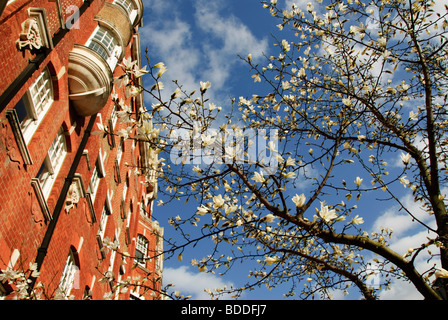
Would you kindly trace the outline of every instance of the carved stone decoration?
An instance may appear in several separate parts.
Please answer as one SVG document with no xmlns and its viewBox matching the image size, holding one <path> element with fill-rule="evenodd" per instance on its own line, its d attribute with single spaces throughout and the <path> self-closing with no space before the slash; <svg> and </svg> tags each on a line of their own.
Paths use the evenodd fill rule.
<svg viewBox="0 0 448 320">
<path fill-rule="evenodd" d="M 22 28 L 22 32 L 19 35 L 19 39 L 17 40 L 17 44 L 20 50 L 26 48 L 30 50 L 39 49 L 44 46 L 43 44 L 38 23 L 36 19 L 30 18 L 26 20 L 21 24 Z"/>
<path fill-rule="evenodd" d="M 36 197 L 33 192 L 29 192 L 30 200 L 30 212 L 34 222 L 42 226 L 44 221 L 44 217 L 41 210 L 40 205 Z"/>
<path fill-rule="evenodd" d="M 80 198 L 80 193 L 78 187 L 76 183 L 72 183 L 69 189 L 66 200 L 65 206 L 65 210 L 68 214 L 69 210 L 75 207 L 79 201 L 81 197 Z"/>
<path fill-rule="evenodd" d="M 86 193 L 84 184 L 81 175 L 77 173 L 73 178 L 73 181 L 68 191 L 66 198 L 65 207 L 65 211 L 68 213 L 72 208 L 76 207 L 79 202 L 81 198 L 86 197 Z"/>
<path fill-rule="evenodd" d="M 21 156 L 16 147 L 14 143 L 14 138 L 9 134 L 10 130 L 8 130 L 8 126 L 6 123 L 2 123 L 1 129 L 1 133 L 2 143 L 3 143 L 6 150 L 6 154 L 7 154 L 11 162 L 13 162 L 17 163 L 19 171 L 21 168 Z"/>
<path fill-rule="evenodd" d="M 37 50 L 45 47 L 50 49 L 53 48 L 53 44 L 47 22 L 46 12 L 44 8 L 29 8 L 28 11 L 29 18 L 27 19 L 21 24 L 22 30 L 19 34 L 19 38 L 16 42 L 19 50 L 25 49 L 29 49 L 30 51 Z"/>
</svg>

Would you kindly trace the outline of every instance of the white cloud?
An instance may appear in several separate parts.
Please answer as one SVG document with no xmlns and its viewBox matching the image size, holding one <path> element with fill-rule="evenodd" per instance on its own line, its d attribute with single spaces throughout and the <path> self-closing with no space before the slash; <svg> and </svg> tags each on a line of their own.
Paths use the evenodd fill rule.
<svg viewBox="0 0 448 320">
<path fill-rule="evenodd" d="M 404 212 L 399 212 L 399 206 L 393 206 L 377 218 L 373 225 L 371 231 L 379 231 L 381 226 L 394 229 L 393 235 L 389 242 L 389 247 L 396 252 L 400 254 L 405 254 L 410 249 L 415 249 L 428 242 L 428 238 L 434 237 L 434 234 L 428 230 L 418 222 L 414 221 L 412 217 Z M 395 279 L 390 287 L 390 290 L 382 290 L 380 294 L 380 299 L 397 299 L 401 300 L 408 299 L 422 299 L 422 296 L 412 284 L 403 280 Z M 435 225 L 434 218 L 421 208 L 420 203 L 414 202 L 412 196 L 409 194 L 402 197 L 400 200 L 405 207 L 419 220 L 434 229 Z M 436 264 L 437 267 L 437 259 L 428 261 L 429 255 L 426 250 L 421 252 L 415 261 L 415 267 L 420 273 L 424 273 Z M 429 249 L 436 253 L 438 248 L 430 247 Z"/>
<path fill-rule="evenodd" d="M 170 283 L 175 285 L 174 290 L 178 290 L 183 295 L 192 295 L 192 299 L 201 300 L 209 300 L 210 296 L 203 289 L 210 289 L 221 288 L 225 286 L 230 287 L 232 283 L 227 283 L 221 278 L 215 275 L 207 273 L 197 273 L 193 272 L 186 266 L 181 266 L 177 268 L 164 268 L 164 277 L 163 281 L 165 286 Z M 227 297 L 224 296 L 219 299 L 224 299 Z"/>
<path fill-rule="evenodd" d="M 149 45 L 149 58 L 156 56 L 164 62 L 168 69 L 161 80 L 164 82 L 166 95 L 170 96 L 176 87 L 171 80 L 178 80 L 187 92 L 198 89 L 200 81 L 210 81 L 212 86 L 208 93 L 209 99 L 219 105 L 221 99 L 228 103 L 229 91 L 235 69 L 241 62 L 237 55 L 245 56 L 251 52 L 254 59 L 262 56 L 262 52 L 266 51 L 268 47 L 268 39 L 258 39 L 244 22 L 233 15 L 226 14 L 225 2 L 219 1 L 198 1 L 192 3 L 191 14 L 187 15 L 172 1 L 155 1 L 145 0 L 145 7 L 150 8 L 150 13 L 145 18 L 145 24 L 140 30 L 143 47 Z M 160 61 L 152 61 L 153 65 Z"/>
<path fill-rule="evenodd" d="M 239 19 L 233 15 L 224 15 L 225 10 L 224 2 L 216 1 L 198 1 L 195 7 L 196 11 L 195 16 L 197 26 L 207 35 L 207 40 L 201 43 L 203 49 L 205 62 L 207 63 L 204 70 L 204 77 L 212 82 L 214 86 L 221 87 L 228 81 L 232 74 L 232 70 L 235 64 L 239 62 L 237 55 L 244 57 L 251 53 L 254 59 L 261 57 L 263 52 L 267 51 L 268 43 L 266 39 L 257 39 L 250 29 Z"/>
<path fill-rule="evenodd" d="M 390 290 L 382 290 L 379 296 L 379 299 L 384 300 L 420 300 L 424 297 L 417 291 L 413 285 L 409 283 L 402 280 L 395 280 L 394 284 L 391 286 Z"/>
<path fill-rule="evenodd" d="M 375 221 L 371 230 L 376 232 L 380 231 L 380 227 L 393 228 L 393 235 L 394 239 L 398 239 L 415 227 L 421 226 L 421 224 L 416 221 L 409 215 L 403 211 L 399 211 L 399 206 L 397 205 L 390 208 L 375 220 Z M 412 195 L 408 194 L 401 198 L 401 202 L 412 214 L 416 218 L 420 221 L 426 224 L 433 222 L 433 217 L 423 210 L 420 202 L 414 202 Z M 429 225 L 430 227 L 434 227 L 434 225 Z"/>
</svg>

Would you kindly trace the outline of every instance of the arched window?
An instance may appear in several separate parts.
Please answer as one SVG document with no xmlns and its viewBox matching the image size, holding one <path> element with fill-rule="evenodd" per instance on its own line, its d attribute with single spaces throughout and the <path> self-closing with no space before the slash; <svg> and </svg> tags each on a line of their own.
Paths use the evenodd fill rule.
<svg viewBox="0 0 448 320">
<path fill-rule="evenodd" d="M 62 274 L 59 282 L 58 293 L 63 298 L 68 299 L 69 296 L 73 287 L 79 288 L 79 264 L 76 250 L 74 248 L 70 248 Z"/>
</svg>

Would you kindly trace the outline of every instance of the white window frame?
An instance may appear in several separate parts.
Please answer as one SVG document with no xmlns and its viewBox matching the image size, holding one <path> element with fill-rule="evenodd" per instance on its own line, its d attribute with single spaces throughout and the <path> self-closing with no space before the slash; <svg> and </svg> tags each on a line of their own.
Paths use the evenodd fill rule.
<svg viewBox="0 0 448 320">
<path fill-rule="evenodd" d="M 146 237 L 141 234 L 138 234 L 136 238 L 135 256 L 135 260 L 137 264 L 145 268 L 146 268 L 146 260 L 148 256 L 148 251 L 149 241 Z M 142 258 L 137 258 L 137 250 L 141 255 L 142 253 Z"/>
<path fill-rule="evenodd" d="M 101 178 L 105 176 L 105 170 L 103 156 L 101 148 L 99 151 L 98 158 L 93 169 L 93 171 L 91 179 L 89 185 L 89 192 L 91 196 L 92 202 L 93 203 L 95 199 Z"/>
<path fill-rule="evenodd" d="M 101 240 L 103 240 L 107 224 L 108 218 L 111 213 L 108 208 L 106 204 L 103 208 L 102 215 L 101 215 L 99 227 L 97 235 L 99 236 Z"/>
<path fill-rule="evenodd" d="M 111 254 L 109 262 L 109 266 L 108 271 L 113 271 L 114 264 L 115 262 L 116 254 L 116 250 L 111 250 Z M 117 234 L 115 234 L 114 241 L 114 242 L 117 241 Z"/>
<path fill-rule="evenodd" d="M 136 9 L 133 1 L 131 0 L 114 0 L 114 2 L 113 3 L 118 5 L 124 9 L 128 14 L 131 22 L 133 24 L 137 16 L 137 9 Z"/>
<path fill-rule="evenodd" d="M 120 141 L 118 145 L 116 157 L 118 165 L 120 165 L 123 153 L 124 153 L 124 140 L 120 138 Z"/>
<path fill-rule="evenodd" d="M 38 174 L 37 180 L 38 179 L 42 189 L 45 199 L 47 199 L 50 193 L 56 178 L 61 168 L 67 153 L 66 140 L 65 133 L 62 127 L 61 127 L 51 145 Z"/>
<path fill-rule="evenodd" d="M 92 201 L 94 201 L 99 186 L 100 180 L 98 165 L 95 165 L 93 171 L 91 179 L 89 185 L 89 192 L 91 195 Z"/>
<path fill-rule="evenodd" d="M 79 272 L 79 268 L 76 264 L 76 263 L 73 251 L 70 249 L 59 283 L 59 288 L 58 286 L 59 291 L 63 294 L 65 298 L 68 298 L 73 287 L 77 273 Z"/>
<path fill-rule="evenodd" d="M 28 144 L 34 134 L 54 101 L 54 95 L 51 75 L 47 66 L 29 88 L 22 98 L 20 103 L 24 104 L 25 111 L 26 115 L 25 118 L 20 121 L 20 127 L 26 144 Z"/>
<path fill-rule="evenodd" d="M 119 45 L 112 32 L 101 26 L 98 25 L 85 45 L 93 50 L 99 54 L 108 64 L 112 71 L 114 70 L 118 62 L 118 59 L 121 54 L 122 50 L 121 46 Z"/>
</svg>

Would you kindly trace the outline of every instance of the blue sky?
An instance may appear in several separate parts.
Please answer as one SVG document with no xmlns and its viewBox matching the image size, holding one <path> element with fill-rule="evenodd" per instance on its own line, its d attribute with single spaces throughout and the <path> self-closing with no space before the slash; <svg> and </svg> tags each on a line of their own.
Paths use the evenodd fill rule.
<svg viewBox="0 0 448 320">
<path fill-rule="evenodd" d="M 175 87 L 169 80 L 176 79 L 187 89 L 199 89 L 199 81 L 210 81 L 212 86 L 208 93 L 211 101 L 224 108 L 229 107 L 230 97 L 249 96 L 258 91 L 259 85 L 254 84 L 248 65 L 238 58 L 237 53 L 244 57 L 250 52 L 255 61 L 263 62 L 263 54 L 269 56 L 274 51 L 272 33 L 278 33 L 276 26 L 279 21 L 271 17 L 268 11 L 256 0 L 143 0 L 145 8 L 143 27 L 140 28 L 142 49 L 148 46 L 151 63 L 164 62 L 168 69 L 164 76 L 165 89 L 168 95 L 174 91 Z M 192 258 L 200 259 L 206 255 L 207 248 L 205 243 L 185 252 L 183 262 L 172 258 L 164 263 L 164 284 L 172 283 L 184 294 L 190 294 L 197 299 L 207 299 L 203 291 L 204 287 L 213 288 L 229 284 L 242 285 L 247 279 L 248 269 L 243 266 L 222 277 L 215 275 L 200 273 L 189 264 Z M 422 243 L 427 234 L 403 214 L 396 214 L 396 208 L 380 202 L 372 206 L 371 200 L 365 202 L 363 210 L 367 231 L 378 230 L 383 224 L 393 228 L 396 232 L 393 241 L 392 248 L 404 253 L 414 243 Z M 175 236 L 167 222 L 168 218 L 180 215 L 187 210 L 196 210 L 195 206 L 186 206 L 180 202 L 161 207 L 154 206 L 154 216 L 165 229 L 167 237 Z M 383 293 L 382 297 L 398 299 L 411 298 L 420 298 L 419 294 L 405 284 L 400 284 L 390 291 Z M 282 291 L 274 288 L 271 292 L 264 288 L 244 294 L 243 299 L 282 299 Z M 403 188 L 402 201 L 408 203 L 415 213 L 425 221 L 429 219 Z M 400 169 L 399 154 L 390 155 L 390 162 Z M 291 5 L 291 0 L 278 0 L 279 6 Z M 306 0 L 293 1 L 300 6 L 301 1 L 306 6 Z M 344 298 L 340 293 L 335 292 L 335 298 Z M 150 105 L 152 101 L 146 97 L 145 104 Z M 356 299 L 360 297 L 355 294 L 348 298 Z"/>
<path fill-rule="evenodd" d="M 140 27 L 142 49 L 149 45 L 149 54 L 152 64 L 163 61 L 169 70 L 164 75 L 164 83 L 167 94 L 173 92 L 175 87 L 169 81 L 176 79 L 186 88 L 193 90 L 198 89 L 200 81 L 210 81 L 212 86 L 208 93 L 211 100 L 223 108 L 231 106 L 229 97 L 251 94 L 256 89 L 251 80 L 248 66 L 237 55 L 246 57 L 250 52 L 255 60 L 261 59 L 263 54 L 269 54 L 273 40 L 269 33 L 275 30 L 276 20 L 272 19 L 267 11 L 255 0 L 206 1 L 178 0 L 163 1 L 157 0 L 144 0 L 145 12 L 142 29 Z M 204 252 L 199 244 L 195 249 L 185 252 L 183 261 L 179 262 L 175 258 L 166 261 L 164 265 L 164 284 L 175 283 L 175 289 L 186 295 L 190 294 L 197 299 L 207 299 L 208 295 L 202 290 L 206 287 L 214 288 L 232 284 L 243 284 L 247 279 L 247 269 L 242 272 L 234 272 L 222 277 L 198 272 L 189 262 L 194 258 L 202 259 Z M 164 226 L 167 237 L 175 236 L 167 222 L 168 218 L 189 210 L 196 210 L 196 206 L 186 207 L 180 202 L 161 207 L 154 207 L 154 217 Z M 243 297 L 251 299 L 263 299 L 274 298 L 269 290 L 261 289 Z M 145 103 L 150 104 L 151 100 L 146 98 Z M 281 293 L 274 297 L 280 299 Z"/>
</svg>

